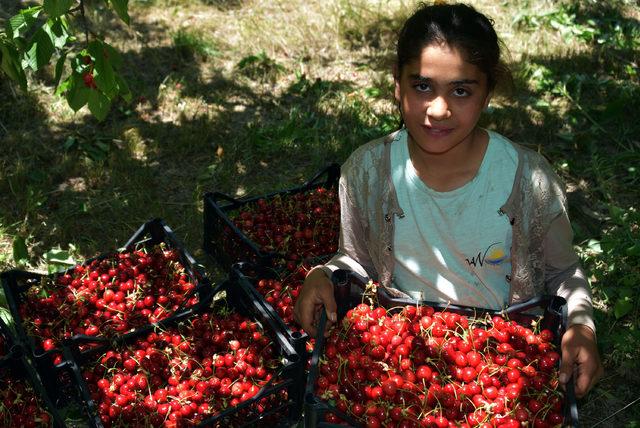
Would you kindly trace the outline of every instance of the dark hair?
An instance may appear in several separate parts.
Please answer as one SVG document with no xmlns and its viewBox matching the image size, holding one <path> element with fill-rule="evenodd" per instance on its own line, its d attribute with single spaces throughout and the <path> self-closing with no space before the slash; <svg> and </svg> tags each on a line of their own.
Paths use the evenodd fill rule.
<svg viewBox="0 0 640 428">
<path fill-rule="evenodd" d="M 501 59 L 501 44 L 495 31 L 491 20 L 471 6 L 463 4 L 442 4 L 428 5 L 421 3 L 413 15 L 407 19 L 399 34 L 397 46 L 397 71 L 400 76 L 404 66 L 408 63 L 419 58 L 424 47 L 436 43 L 445 43 L 461 50 L 465 56 L 466 61 L 477 66 L 487 77 L 489 90 L 493 90 L 498 83 L 512 84 L 511 72 Z"/>
</svg>

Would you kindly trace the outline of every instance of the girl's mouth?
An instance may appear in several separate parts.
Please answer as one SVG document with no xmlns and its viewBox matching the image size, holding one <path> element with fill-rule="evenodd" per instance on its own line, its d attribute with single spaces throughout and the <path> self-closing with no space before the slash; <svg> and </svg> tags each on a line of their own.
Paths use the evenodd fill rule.
<svg viewBox="0 0 640 428">
<path fill-rule="evenodd" d="M 435 137 L 443 137 L 449 135 L 453 130 L 453 128 L 439 127 L 435 127 L 426 125 L 422 125 L 423 130 L 429 135 Z"/>
</svg>

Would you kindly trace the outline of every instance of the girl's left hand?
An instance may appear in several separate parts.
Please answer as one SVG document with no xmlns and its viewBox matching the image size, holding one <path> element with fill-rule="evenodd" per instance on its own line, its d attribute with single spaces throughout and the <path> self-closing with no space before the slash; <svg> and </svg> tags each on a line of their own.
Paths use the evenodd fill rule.
<svg viewBox="0 0 640 428">
<path fill-rule="evenodd" d="M 576 324 L 569 327 L 563 336 L 561 345 L 562 361 L 560 368 L 559 381 L 564 384 L 574 375 L 575 390 L 576 398 L 583 398 L 593 386 L 601 377 L 604 371 L 600 359 L 594 331 L 586 325 L 582 325 Z"/>
</svg>

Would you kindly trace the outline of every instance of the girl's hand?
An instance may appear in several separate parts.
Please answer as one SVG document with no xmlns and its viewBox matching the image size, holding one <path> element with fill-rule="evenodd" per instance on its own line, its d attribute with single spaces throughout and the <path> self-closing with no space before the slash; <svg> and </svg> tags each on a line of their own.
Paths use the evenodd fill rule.
<svg viewBox="0 0 640 428">
<path fill-rule="evenodd" d="M 324 304 L 327 316 L 327 323 L 325 329 L 325 336 L 327 336 L 330 328 L 337 320 L 337 306 L 334 295 L 334 288 L 332 283 L 322 269 L 313 269 L 307 276 L 304 282 L 295 304 L 294 311 L 294 316 L 296 320 L 301 326 L 310 336 L 315 337 L 317 333 L 316 325 L 319 321 L 321 308 Z"/>
<path fill-rule="evenodd" d="M 576 398 L 583 398 L 587 393 L 600 378 L 604 372 L 603 367 L 600 361 L 599 353 L 597 348 L 595 334 L 592 329 L 585 325 L 576 324 L 568 328 L 563 336 L 561 345 L 562 359 L 562 363 L 560 369 L 559 380 L 563 385 L 569 380 L 572 374 L 574 375 L 575 390 Z"/>
</svg>

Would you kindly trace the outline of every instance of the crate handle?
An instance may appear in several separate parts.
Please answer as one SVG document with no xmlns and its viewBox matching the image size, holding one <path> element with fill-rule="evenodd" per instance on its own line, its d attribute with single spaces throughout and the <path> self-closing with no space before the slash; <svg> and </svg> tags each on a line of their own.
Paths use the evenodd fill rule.
<svg viewBox="0 0 640 428">
<path fill-rule="evenodd" d="M 108 344 L 113 341 L 103 336 L 93 336 L 82 334 L 76 334 L 71 339 L 73 342 L 84 343 Z"/>
<path fill-rule="evenodd" d="M 536 296 L 524 302 L 517 303 L 499 312 L 506 315 L 518 313 L 534 308 L 548 308 L 552 303 L 556 303 L 560 308 L 566 311 L 566 303 L 565 299 L 559 296 L 545 294 Z M 352 270 L 344 269 L 338 269 L 333 272 L 331 279 L 332 283 L 338 287 L 346 285 L 351 282 L 356 282 L 358 285 L 367 283 L 368 279 Z M 562 313 L 563 318 L 566 318 L 566 314 Z M 459 305 L 454 305 L 452 306 L 456 307 Z"/>
<path fill-rule="evenodd" d="M 325 306 L 322 306 L 320 317 L 318 324 L 318 331 L 315 339 L 316 341 L 310 362 L 310 367 L 309 380 L 306 386 L 305 397 L 315 397 L 314 391 L 314 387 L 317 375 L 317 370 L 325 339 L 324 335 L 327 319 Z M 361 427 L 362 425 L 356 421 L 349 415 L 332 406 L 327 405 L 329 411 L 335 414 L 347 422 L 353 427 Z"/>
<path fill-rule="evenodd" d="M 317 369 L 320 357 L 321 348 L 323 348 L 324 342 L 324 332 L 326 325 L 327 318 L 326 317 L 326 311 L 323 306 L 321 310 L 320 318 L 318 324 L 318 329 L 316 337 L 316 343 L 315 343 L 310 362 L 309 382 L 307 382 L 306 388 L 305 395 L 313 394 L 313 387 L 315 383 L 317 375 Z"/>
<path fill-rule="evenodd" d="M 344 269 L 338 269 L 333 272 L 331 277 L 331 281 L 335 284 L 343 284 L 347 282 L 356 281 L 360 284 L 365 284 L 368 282 L 368 278 L 365 277 L 352 270 Z"/>
<path fill-rule="evenodd" d="M 557 296 L 547 295 L 538 295 L 524 302 L 514 304 L 505 309 L 502 313 L 507 315 L 515 313 L 520 313 L 533 308 L 547 308 L 550 304 Z"/>
<path fill-rule="evenodd" d="M 314 176 L 304 183 L 302 187 L 308 188 L 309 187 L 315 187 L 318 183 L 323 175 L 328 174 L 324 184 L 328 184 L 335 181 L 339 177 L 340 173 L 340 165 L 337 163 L 330 163 L 327 167 L 320 171 L 315 174 Z"/>
<path fill-rule="evenodd" d="M 565 398 L 568 401 L 566 410 L 565 411 L 565 424 L 568 417 L 570 421 L 569 427 L 573 428 L 578 428 L 579 424 L 578 423 L 578 411 L 575 393 L 574 377 L 573 374 L 567 382 Z"/>
<path fill-rule="evenodd" d="M 233 279 L 238 279 L 242 276 L 253 279 L 257 279 L 245 273 L 248 271 L 255 271 L 256 274 L 261 276 L 264 275 L 272 275 L 274 279 L 279 277 L 277 270 L 271 267 L 263 265 L 250 261 L 242 261 L 233 264 L 231 268 L 231 275 Z"/>
<path fill-rule="evenodd" d="M 220 200 L 222 200 L 235 204 L 241 203 L 242 201 L 227 194 L 220 192 L 214 192 L 210 194 L 210 196 L 214 201 L 217 205 Z"/>
</svg>

